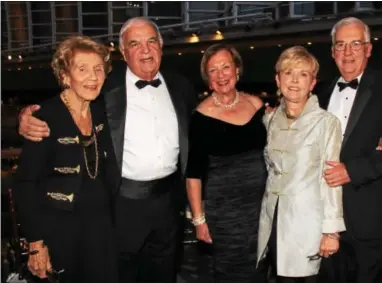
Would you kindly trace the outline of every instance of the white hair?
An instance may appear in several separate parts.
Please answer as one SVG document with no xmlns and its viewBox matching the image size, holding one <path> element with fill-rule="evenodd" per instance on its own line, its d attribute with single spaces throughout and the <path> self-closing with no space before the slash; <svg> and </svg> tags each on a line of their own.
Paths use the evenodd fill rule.
<svg viewBox="0 0 382 283">
<path fill-rule="evenodd" d="M 146 17 L 135 17 L 126 21 L 123 25 L 120 31 L 119 36 L 119 48 L 123 50 L 124 48 L 123 39 L 123 35 L 126 31 L 129 28 L 133 25 L 138 22 L 143 22 L 148 24 L 152 26 L 156 32 L 161 46 L 163 46 L 163 39 L 161 34 L 159 28 L 155 22 Z"/>
<path fill-rule="evenodd" d="M 344 25 L 355 24 L 359 24 L 363 26 L 364 30 L 364 37 L 366 42 L 370 42 L 370 30 L 368 26 L 361 20 L 357 18 L 353 17 L 348 17 L 343 19 L 342 19 L 336 23 L 333 27 L 331 31 L 332 44 L 335 44 L 335 38 L 336 32 L 338 28 Z"/>
</svg>

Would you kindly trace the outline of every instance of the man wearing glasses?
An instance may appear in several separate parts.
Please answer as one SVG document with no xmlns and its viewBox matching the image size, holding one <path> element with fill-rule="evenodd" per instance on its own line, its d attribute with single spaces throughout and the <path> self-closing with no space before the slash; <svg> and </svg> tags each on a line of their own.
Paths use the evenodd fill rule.
<svg viewBox="0 0 382 283">
<path fill-rule="evenodd" d="M 382 71 L 373 69 L 367 64 L 372 51 L 372 45 L 370 41 L 370 32 L 368 26 L 357 18 L 345 18 L 336 23 L 332 30 L 332 54 L 341 76 L 334 81 L 328 89 L 320 98 L 320 106 L 338 117 L 341 122 L 343 138 L 341 151 L 340 162 L 327 161 L 328 168 L 324 172 L 324 178 L 330 187 L 343 186 L 343 195 L 344 217 L 347 231 L 341 234 L 340 254 L 333 259 L 334 266 L 333 270 L 337 272 L 342 269 L 342 274 L 349 275 L 349 270 L 345 270 L 344 258 L 349 258 L 351 252 L 354 256 L 353 261 L 356 267 L 356 283 L 382 283 L 382 153 L 381 149 L 382 133 Z M 333 283 L 346 282 L 346 275 L 341 278 L 333 278 Z"/>
</svg>

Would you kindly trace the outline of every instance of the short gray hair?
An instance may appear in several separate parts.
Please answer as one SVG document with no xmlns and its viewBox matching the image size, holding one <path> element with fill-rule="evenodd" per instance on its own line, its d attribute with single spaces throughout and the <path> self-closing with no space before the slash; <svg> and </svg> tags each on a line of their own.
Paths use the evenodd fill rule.
<svg viewBox="0 0 382 283">
<path fill-rule="evenodd" d="M 134 23 L 139 22 L 144 22 L 152 26 L 156 32 L 160 43 L 162 47 L 163 45 L 163 39 L 161 34 L 159 28 L 155 22 L 146 17 L 135 17 L 126 21 L 123 25 L 120 31 L 119 36 L 119 47 L 120 49 L 124 49 L 123 40 L 123 35 L 129 27 L 130 28 Z"/>
<path fill-rule="evenodd" d="M 357 18 L 353 17 L 348 17 L 343 19 L 342 19 L 336 23 L 333 27 L 331 31 L 332 44 L 335 44 L 335 38 L 336 32 L 338 28 L 344 25 L 355 24 L 359 24 L 363 26 L 364 28 L 364 37 L 366 42 L 370 42 L 370 38 L 371 38 L 370 34 L 370 30 L 367 24 L 366 24 L 361 20 Z"/>
</svg>

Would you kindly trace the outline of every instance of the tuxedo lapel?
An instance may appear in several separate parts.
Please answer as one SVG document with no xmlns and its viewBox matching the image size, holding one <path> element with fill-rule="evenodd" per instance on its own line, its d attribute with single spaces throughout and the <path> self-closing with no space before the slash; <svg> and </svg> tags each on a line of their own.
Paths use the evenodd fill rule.
<svg viewBox="0 0 382 283">
<path fill-rule="evenodd" d="M 176 114 L 178 122 L 179 138 L 180 156 L 181 166 L 182 172 L 184 172 L 186 164 L 188 152 L 188 128 L 187 109 L 183 93 L 181 88 L 184 86 L 179 85 L 177 81 L 170 76 L 172 75 L 162 71 L 162 75 L 164 79 L 170 95 Z"/>
<path fill-rule="evenodd" d="M 104 92 L 104 97 L 106 106 L 106 110 L 108 121 L 110 127 L 113 144 L 117 162 L 119 166 L 120 170 L 122 170 L 123 143 L 124 137 L 125 124 L 126 116 L 126 83 L 125 79 L 126 75 L 126 66 L 122 70 L 118 70 L 115 74 L 112 74 L 110 80 L 107 82 L 106 89 Z"/>
<path fill-rule="evenodd" d="M 358 88 L 356 94 L 352 108 L 350 113 L 349 118 L 344 135 L 344 139 L 343 141 L 342 148 L 344 147 L 348 139 L 355 127 L 364 109 L 372 94 L 371 87 L 374 80 L 374 77 L 370 70 L 366 69 L 362 77 Z"/>
</svg>

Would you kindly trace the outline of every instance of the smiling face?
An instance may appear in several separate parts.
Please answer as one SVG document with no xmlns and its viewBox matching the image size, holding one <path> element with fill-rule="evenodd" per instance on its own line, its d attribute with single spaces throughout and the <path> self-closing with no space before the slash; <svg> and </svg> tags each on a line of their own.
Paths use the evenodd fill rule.
<svg viewBox="0 0 382 283">
<path fill-rule="evenodd" d="M 338 27 L 335 34 L 334 45 L 339 44 L 344 44 L 345 49 L 341 51 L 336 50 L 336 49 L 333 45 L 332 50 L 332 55 L 340 72 L 342 76 L 346 81 L 350 81 L 354 79 L 362 73 L 365 69 L 367 65 L 368 59 L 371 55 L 372 46 L 371 43 L 366 43 L 365 40 L 364 28 L 361 24 L 357 23 L 353 23 L 351 24 L 343 25 Z M 359 50 L 355 50 L 351 47 L 351 43 L 356 41 L 360 41 L 362 46 Z"/>
<path fill-rule="evenodd" d="M 83 100 L 88 101 L 94 100 L 98 96 L 100 92 L 106 77 L 104 67 L 104 63 L 100 55 L 96 53 L 92 52 L 76 51 L 70 63 L 69 71 L 65 74 L 63 74 L 63 83 L 68 85 L 79 97 L 79 98 Z"/>
<path fill-rule="evenodd" d="M 316 79 L 314 75 L 312 66 L 308 63 L 302 61 L 290 66 L 279 72 L 276 76 L 276 82 L 284 97 L 288 101 L 297 103 L 307 101 L 309 94 L 313 89 L 316 83 Z"/>
<path fill-rule="evenodd" d="M 153 26 L 144 21 L 136 21 L 123 33 L 123 49 L 120 50 L 131 71 L 140 78 L 146 80 L 152 80 L 158 72 L 160 67 L 162 54 L 162 42 L 160 42 L 159 36 Z"/>
<path fill-rule="evenodd" d="M 232 92 L 236 90 L 237 77 L 239 70 L 235 64 L 232 56 L 230 52 L 226 50 L 219 50 L 215 55 L 211 56 L 210 60 L 208 61 L 206 69 L 207 69 L 208 78 L 210 89 L 220 94 L 227 94 Z"/>
</svg>

